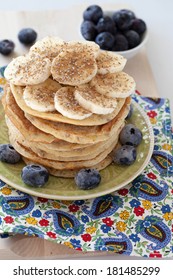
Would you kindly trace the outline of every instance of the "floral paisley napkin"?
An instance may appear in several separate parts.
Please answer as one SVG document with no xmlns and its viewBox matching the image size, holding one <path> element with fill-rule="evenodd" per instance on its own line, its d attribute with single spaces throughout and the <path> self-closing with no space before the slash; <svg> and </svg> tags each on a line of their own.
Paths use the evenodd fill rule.
<svg viewBox="0 0 173 280">
<path fill-rule="evenodd" d="M 150 162 L 141 175 L 128 185 L 113 194 L 107 195 L 93 199 L 87 200 L 65 201 L 53 200 L 31 196 L 13 189 L 0 180 L 0 234 L 17 233 L 33 236 L 37 236 L 54 242 L 64 244 L 71 248 L 82 251 L 109 251 L 126 255 L 148 257 L 173 257 L 173 240 L 172 236 L 173 228 L 173 164 L 172 145 L 171 122 L 169 101 L 166 99 L 155 99 L 143 97 L 136 94 L 132 97 L 145 111 L 149 117 L 153 127 L 155 138 L 155 142 L 154 151 Z M 2 76 L 0 80 L 1 85 L 5 83 L 3 76 L 3 69 L 1 69 Z M 0 95 L 3 91 L 0 87 Z"/>
</svg>

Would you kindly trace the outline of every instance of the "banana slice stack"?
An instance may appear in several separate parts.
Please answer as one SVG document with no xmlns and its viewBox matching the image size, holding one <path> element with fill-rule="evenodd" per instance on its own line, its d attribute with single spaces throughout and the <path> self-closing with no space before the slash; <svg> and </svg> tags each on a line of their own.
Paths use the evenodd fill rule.
<svg viewBox="0 0 173 280">
<path fill-rule="evenodd" d="M 126 117 L 129 111 L 131 99 L 130 96 L 134 91 L 136 86 L 133 78 L 123 71 L 126 61 L 124 57 L 114 53 L 100 50 L 98 45 L 92 42 L 79 42 L 73 41 L 65 42 L 58 37 L 47 37 L 42 40 L 35 43 L 30 49 L 29 53 L 24 56 L 20 56 L 12 60 L 5 70 L 5 77 L 8 81 L 3 99 L 3 104 L 6 116 L 6 122 L 8 127 L 10 142 L 21 155 L 26 163 L 37 163 L 46 167 L 52 175 L 63 177 L 74 177 L 77 171 L 83 168 L 95 168 L 100 170 L 109 165 L 112 161 L 111 152 L 115 149 L 118 142 L 119 133 L 124 125 Z"/>
</svg>

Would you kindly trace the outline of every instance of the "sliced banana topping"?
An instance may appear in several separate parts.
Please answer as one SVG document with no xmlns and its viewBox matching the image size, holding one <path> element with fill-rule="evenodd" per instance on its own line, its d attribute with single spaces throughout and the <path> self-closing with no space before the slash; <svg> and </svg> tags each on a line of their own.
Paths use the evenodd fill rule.
<svg viewBox="0 0 173 280">
<path fill-rule="evenodd" d="M 38 55 L 34 54 L 32 55 L 20 56 L 14 59 L 10 62 L 5 70 L 5 71 L 4 75 L 7 80 L 16 85 L 24 86 L 27 85 L 33 85 L 41 83 L 48 79 L 51 73 L 50 74 L 51 63 L 49 59 L 45 58 L 42 58 Z"/>
<path fill-rule="evenodd" d="M 49 79 L 44 82 L 40 84 L 31 86 L 26 86 L 24 90 L 23 97 L 24 100 L 28 107 L 32 108 L 34 110 L 41 112 L 48 112 L 55 111 L 54 98 L 55 94 L 61 87 L 61 86 L 58 82 L 51 80 L 53 79 Z"/>
<path fill-rule="evenodd" d="M 65 48 L 68 50 L 72 49 L 76 51 L 77 51 L 81 50 L 85 52 L 87 50 L 93 53 L 94 56 L 97 57 L 99 53 L 100 49 L 99 45 L 93 42 L 86 41 L 82 42 L 81 40 L 81 42 L 75 41 L 68 41 L 70 42 L 66 43 Z"/>
<path fill-rule="evenodd" d="M 61 38 L 57 37 L 48 36 L 41 40 L 36 42 L 30 49 L 30 53 L 38 53 L 41 57 L 45 58 L 49 58 L 51 61 L 61 52 L 63 47 L 65 44 L 65 43 Z"/>
<path fill-rule="evenodd" d="M 117 73 L 109 73 L 104 75 L 98 74 L 93 78 L 91 82 L 91 86 L 94 86 L 97 91 L 102 94 L 109 97 L 120 98 L 125 98 L 129 96 L 135 91 L 136 85 L 134 80 L 131 76 L 124 72 L 119 72 Z"/>
<path fill-rule="evenodd" d="M 112 113 L 117 105 L 117 102 L 115 98 L 107 97 L 97 92 L 94 88 L 89 86 L 90 85 L 83 85 L 76 87 L 74 94 L 74 95 L 76 99 L 82 107 L 91 112 L 97 114 L 107 114 Z"/>
<path fill-rule="evenodd" d="M 81 120 L 86 118 L 92 115 L 92 113 L 86 110 L 82 107 L 81 107 L 77 101 L 74 96 L 74 87 L 69 87 L 63 87 L 56 92 L 54 100 L 55 102 L 55 107 L 58 112 L 67 117 L 72 119 L 76 119 Z"/>
<path fill-rule="evenodd" d="M 97 71 L 97 66 L 95 58 L 92 51 L 81 49 L 76 50 L 75 47 L 69 50 L 67 49 L 62 52 L 55 58 L 54 59 L 52 63 L 51 72 L 54 79 L 60 83 L 67 85 L 71 85 L 74 86 L 83 84 L 88 82 L 96 75 Z"/>
<path fill-rule="evenodd" d="M 127 61 L 124 57 L 118 54 L 116 54 L 110 51 L 100 51 L 98 56 L 96 59 L 98 69 L 98 73 L 101 74 L 113 73 L 122 71 Z"/>
</svg>

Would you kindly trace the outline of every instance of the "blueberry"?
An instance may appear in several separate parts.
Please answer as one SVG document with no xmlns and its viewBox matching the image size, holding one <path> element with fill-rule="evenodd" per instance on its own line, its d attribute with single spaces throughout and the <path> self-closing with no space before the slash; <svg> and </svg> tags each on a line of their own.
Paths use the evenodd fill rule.
<svg viewBox="0 0 173 280">
<path fill-rule="evenodd" d="M 140 35 L 142 35 L 146 30 L 146 23 L 141 19 L 133 19 L 131 22 L 131 24 L 130 29 L 135 31 Z"/>
<path fill-rule="evenodd" d="M 90 21 L 83 21 L 83 23 L 81 25 L 81 32 L 83 36 L 86 40 L 93 41 L 94 41 L 97 34 L 97 31 L 94 23 Z"/>
<path fill-rule="evenodd" d="M 103 12 L 100 6 L 96 5 L 91 5 L 84 11 L 83 16 L 84 20 L 93 21 L 91 22 L 97 23 L 99 19 L 103 16 Z"/>
<path fill-rule="evenodd" d="M 134 18 L 132 14 L 131 14 L 132 12 L 130 11 L 130 14 L 128 10 L 120 10 L 115 12 L 114 12 L 112 16 L 113 19 L 117 26 L 119 30 L 124 31 L 129 29 L 131 24 L 131 20 Z"/>
<path fill-rule="evenodd" d="M 49 174 L 46 168 L 40 165 L 31 164 L 26 166 L 22 169 L 21 176 L 24 183 L 30 186 L 35 187 L 40 187 L 44 186 L 47 182 L 49 178 Z"/>
<path fill-rule="evenodd" d="M 135 147 L 127 145 L 125 145 L 121 147 L 116 150 L 115 151 L 113 157 L 113 161 L 118 164 L 123 165 L 130 165 L 135 162 L 136 158 L 136 151 Z"/>
<path fill-rule="evenodd" d="M 20 30 L 20 32 L 18 33 L 18 37 L 19 41 L 25 45 L 30 45 L 34 43 L 37 37 L 37 33 L 31 28 L 27 28 Z"/>
<path fill-rule="evenodd" d="M 114 51 L 124 51 L 128 50 L 128 42 L 126 38 L 123 34 L 118 34 L 115 36 L 115 40 L 114 45 L 112 49 Z"/>
<path fill-rule="evenodd" d="M 116 33 L 116 27 L 114 22 L 111 17 L 107 16 L 103 16 L 105 17 L 100 18 L 96 26 L 98 33 L 100 33 L 106 31 L 111 33 L 114 34 Z"/>
<path fill-rule="evenodd" d="M 14 164 L 20 161 L 21 157 L 19 153 L 15 150 L 11 144 L 1 144 L 0 147 L 0 161 L 8 163 Z"/>
<path fill-rule="evenodd" d="M 129 45 L 129 49 L 133 48 L 139 45 L 141 41 L 140 37 L 138 33 L 132 30 L 130 30 L 126 32 L 125 35 Z"/>
<path fill-rule="evenodd" d="M 133 112 L 133 106 L 134 105 L 130 104 L 130 108 L 127 116 L 126 119 L 128 119 L 132 116 Z"/>
<path fill-rule="evenodd" d="M 101 49 L 108 50 L 112 50 L 112 48 L 114 44 L 114 40 L 115 40 L 113 35 L 111 33 L 107 32 L 103 32 L 101 33 L 100 33 L 96 36 L 95 41 L 100 47 Z"/>
<path fill-rule="evenodd" d="M 131 19 L 135 19 L 136 17 L 135 13 L 132 11 L 128 9 L 121 9 L 121 13 L 128 14 L 128 15 Z"/>
<path fill-rule="evenodd" d="M 101 180 L 100 172 L 95 169 L 82 169 L 76 174 L 75 178 L 75 182 L 78 187 L 83 190 L 87 190 L 92 189 L 98 186 Z"/>
<path fill-rule="evenodd" d="M 5 40 L 0 41 L 0 53 L 4 55 L 8 55 L 12 53 L 14 51 L 15 45 L 13 41 L 5 39 Z"/>
<path fill-rule="evenodd" d="M 126 124 L 122 130 L 121 130 L 119 138 L 121 143 L 121 144 L 125 145 L 138 146 L 142 140 L 142 133 L 137 127 L 132 124 L 127 124 L 127 126 Z"/>
</svg>

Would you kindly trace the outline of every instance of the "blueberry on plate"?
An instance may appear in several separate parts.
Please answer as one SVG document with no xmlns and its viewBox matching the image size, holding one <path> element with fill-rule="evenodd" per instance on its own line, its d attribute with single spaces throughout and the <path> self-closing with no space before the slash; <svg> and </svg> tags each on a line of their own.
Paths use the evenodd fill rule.
<svg viewBox="0 0 173 280">
<path fill-rule="evenodd" d="M 135 18 L 137 19 L 133 19 L 131 22 L 131 24 L 130 29 L 135 31 L 140 35 L 142 35 L 146 30 L 146 23 L 141 19 Z"/>
<path fill-rule="evenodd" d="M 128 124 L 124 126 L 120 133 L 119 139 L 122 145 L 126 145 L 137 146 L 141 143 L 142 139 L 142 133 L 137 127 L 132 124 Z"/>
<path fill-rule="evenodd" d="M 103 12 L 100 6 L 96 5 L 91 5 L 84 11 L 83 16 L 84 20 L 93 21 L 91 22 L 97 23 L 99 19 L 103 16 Z"/>
<path fill-rule="evenodd" d="M 100 33 L 96 36 L 95 41 L 100 47 L 101 49 L 106 50 L 112 50 L 112 48 L 114 44 L 115 39 L 113 35 L 109 32 L 103 32 L 101 33 Z"/>
<path fill-rule="evenodd" d="M 134 30 L 130 30 L 126 32 L 125 35 L 129 45 L 129 49 L 133 48 L 139 45 L 141 41 L 140 35 L 135 31 Z"/>
<path fill-rule="evenodd" d="M 128 42 L 126 38 L 123 34 L 117 34 L 115 37 L 115 39 L 114 44 L 112 50 L 115 51 L 124 51 L 128 50 Z"/>
<path fill-rule="evenodd" d="M 78 187 L 79 188 L 83 190 L 87 190 L 92 189 L 98 186 L 101 180 L 101 176 L 99 172 L 95 169 L 81 169 L 76 175 L 74 179 L 75 179 L 75 182 Z"/>
<path fill-rule="evenodd" d="M 8 163 L 14 164 L 20 161 L 21 157 L 19 153 L 15 150 L 11 144 L 1 144 L 0 147 L 0 161 Z"/>
<path fill-rule="evenodd" d="M 123 146 L 119 148 L 116 150 L 115 151 L 113 157 L 113 162 L 121 165 L 130 165 L 134 163 L 136 159 L 136 151 L 135 147 L 127 145 L 123 145 Z"/>
<path fill-rule="evenodd" d="M 31 28 L 25 28 L 19 31 L 21 32 L 18 33 L 18 37 L 19 41 L 25 45 L 32 45 L 35 41 L 37 37 L 37 35 L 36 31 Z"/>
<path fill-rule="evenodd" d="M 120 10 L 115 12 L 114 12 L 112 16 L 112 18 L 114 21 L 119 30 L 124 31 L 129 29 L 131 24 L 131 21 L 133 17 L 132 17 L 131 13 L 128 12 L 128 10 Z"/>
<path fill-rule="evenodd" d="M 12 53 L 14 51 L 15 45 L 13 41 L 5 39 L 5 40 L 0 41 L 0 53 L 4 55 L 8 55 Z"/>
<path fill-rule="evenodd" d="M 22 169 L 21 176 L 21 177 L 24 183 L 30 186 L 35 187 L 41 187 L 45 185 L 48 182 L 49 176 L 48 170 L 44 167 L 40 165 L 32 164 L 26 166 Z"/>
<path fill-rule="evenodd" d="M 98 33 L 104 32 L 105 31 L 109 32 L 113 34 L 116 34 L 116 27 L 114 22 L 112 18 L 108 16 L 103 16 L 105 17 L 100 18 L 96 26 Z"/>
<path fill-rule="evenodd" d="M 83 21 L 83 23 L 81 25 L 81 33 L 83 37 L 87 40 L 92 41 L 94 41 L 97 34 L 97 30 L 94 23 L 90 21 Z"/>
</svg>

